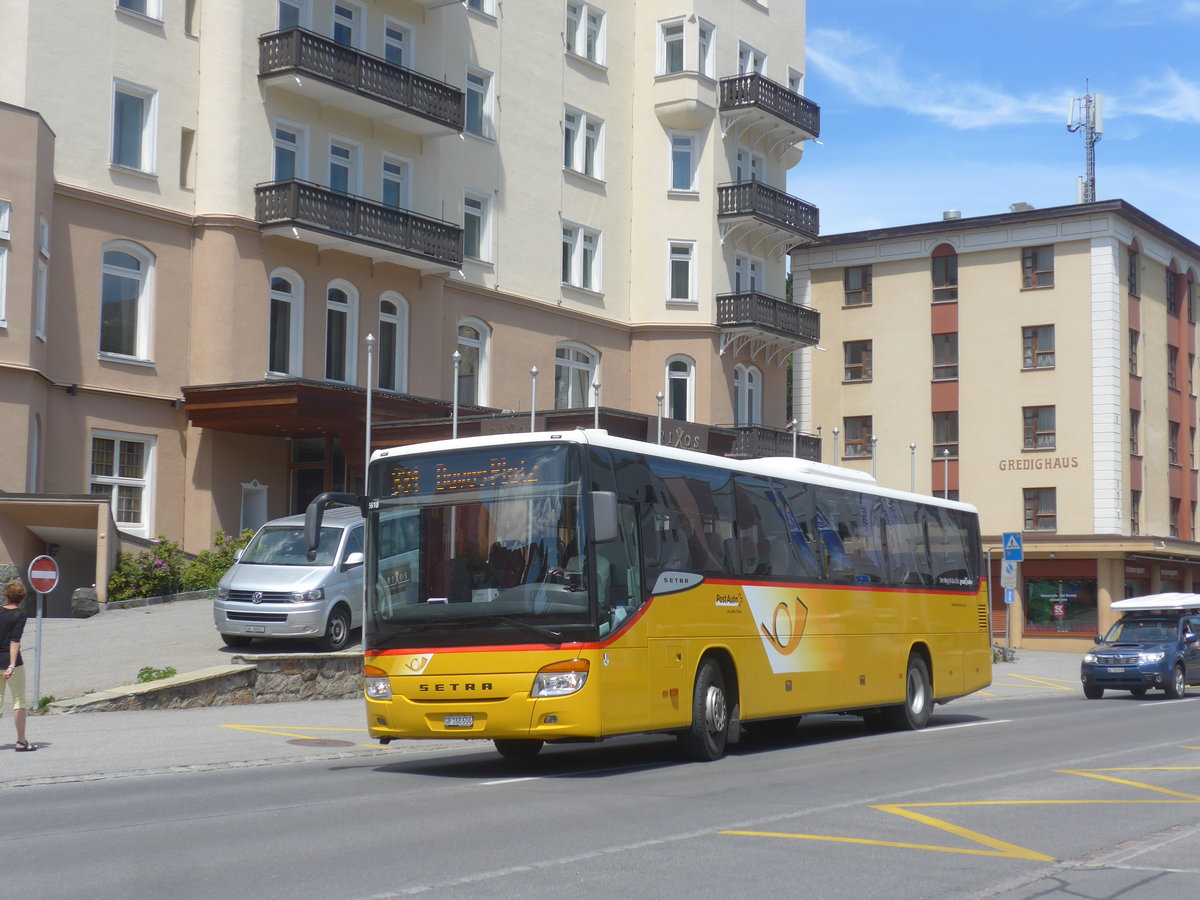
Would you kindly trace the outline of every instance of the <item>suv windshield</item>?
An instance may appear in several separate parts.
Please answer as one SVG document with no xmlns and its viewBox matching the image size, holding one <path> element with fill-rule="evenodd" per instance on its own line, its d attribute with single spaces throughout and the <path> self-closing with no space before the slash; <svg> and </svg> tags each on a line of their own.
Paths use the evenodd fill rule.
<svg viewBox="0 0 1200 900">
<path fill-rule="evenodd" d="M 463 626 L 503 627 L 528 641 L 535 630 L 544 638 L 559 638 L 558 625 L 590 623 L 577 454 L 572 446 L 533 446 L 406 457 L 385 461 L 372 475 L 384 479 L 379 512 L 372 517 L 377 555 L 370 563 L 371 607 L 381 633 L 414 628 L 429 630 L 445 624 L 460 634 Z"/>
<path fill-rule="evenodd" d="M 309 560 L 304 544 L 304 529 L 302 525 L 292 527 L 268 526 L 259 531 L 247 546 L 238 562 L 246 564 L 305 566 L 327 566 L 332 564 L 335 558 L 343 529 L 324 526 L 320 532 L 320 543 L 314 560 Z"/>
<path fill-rule="evenodd" d="M 1105 638 L 1106 643 L 1161 643 L 1175 640 L 1177 633 L 1176 619 L 1167 619 L 1127 618 L 1119 621 L 1112 626 Z"/>
</svg>

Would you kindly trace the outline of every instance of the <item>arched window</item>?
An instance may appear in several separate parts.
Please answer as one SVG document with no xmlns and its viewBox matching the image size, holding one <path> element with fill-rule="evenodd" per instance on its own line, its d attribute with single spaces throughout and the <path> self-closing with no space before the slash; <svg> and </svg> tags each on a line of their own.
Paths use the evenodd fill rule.
<svg viewBox="0 0 1200 900">
<path fill-rule="evenodd" d="M 302 374 L 302 348 L 304 283 L 297 274 L 288 270 L 278 270 L 271 274 L 270 287 L 268 374 L 298 376 Z"/>
<path fill-rule="evenodd" d="M 761 371 L 756 367 L 739 364 L 734 367 L 734 402 L 735 422 L 737 426 L 761 425 Z"/>
<path fill-rule="evenodd" d="M 128 242 L 115 242 L 104 246 L 102 254 L 102 277 L 100 315 L 100 353 L 143 360 L 150 359 L 150 326 L 154 256 L 142 246 Z"/>
<path fill-rule="evenodd" d="M 555 409 L 574 409 L 592 405 L 595 399 L 592 387 L 598 366 L 599 354 L 586 346 L 570 343 L 558 344 L 555 353 Z"/>
<path fill-rule="evenodd" d="M 487 402 L 488 388 L 488 367 L 490 328 L 481 320 L 469 318 L 460 321 L 458 328 L 458 340 L 457 349 L 461 356 L 458 374 L 457 398 L 460 403 L 484 406 Z"/>
<path fill-rule="evenodd" d="M 380 299 L 378 337 L 378 387 L 385 390 L 407 392 L 408 303 L 399 293 L 387 292 Z"/>
<path fill-rule="evenodd" d="M 694 382 L 695 362 L 688 356 L 674 356 L 668 359 L 666 369 L 666 384 L 667 416 L 672 419 L 690 421 L 694 420 Z"/>
<path fill-rule="evenodd" d="M 937 246 L 932 253 L 931 264 L 932 286 L 932 302 L 946 302 L 958 300 L 958 270 L 957 255 L 953 246 L 944 243 Z"/>
<path fill-rule="evenodd" d="M 325 376 L 327 380 L 354 383 L 358 296 L 355 288 L 347 282 L 338 281 L 330 284 L 327 291 L 326 314 L 326 357 Z"/>
</svg>

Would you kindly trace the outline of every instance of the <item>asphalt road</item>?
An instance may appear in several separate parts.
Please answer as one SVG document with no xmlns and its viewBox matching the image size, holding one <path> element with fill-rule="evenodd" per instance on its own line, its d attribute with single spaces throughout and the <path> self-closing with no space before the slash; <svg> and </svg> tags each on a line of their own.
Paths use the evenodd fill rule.
<svg viewBox="0 0 1200 900">
<path fill-rule="evenodd" d="M 178 712 L 81 715 L 36 720 L 52 740 L 43 752 L 8 756 L 6 777 L 20 765 L 48 765 L 91 719 L 109 722 L 93 751 L 110 764 L 90 776 L 45 774 L 0 791 L 6 833 L 3 884 L 13 896 L 62 897 L 396 897 L 420 894 L 447 897 L 724 897 L 766 894 L 808 898 L 1109 897 L 1137 900 L 1195 896 L 1200 878 L 1200 699 L 1136 701 L 1126 695 L 1086 702 L 1075 685 L 1047 684 L 1005 694 L 1003 669 L 990 693 L 940 708 L 926 731 L 873 735 L 851 718 L 810 717 L 788 738 L 748 740 L 721 762 L 681 763 L 672 740 L 650 736 L 547 749 L 534 763 L 513 764 L 477 743 L 368 748 L 361 732 L 320 729 L 355 712 L 348 702 Z M 160 734 L 162 754 L 119 746 L 121 722 L 130 736 Z M 189 731 L 203 764 L 168 765 L 175 742 L 180 754 Z M 303 743 L 319 735 L 344 739 L 340 749 Z"/>
</svg>

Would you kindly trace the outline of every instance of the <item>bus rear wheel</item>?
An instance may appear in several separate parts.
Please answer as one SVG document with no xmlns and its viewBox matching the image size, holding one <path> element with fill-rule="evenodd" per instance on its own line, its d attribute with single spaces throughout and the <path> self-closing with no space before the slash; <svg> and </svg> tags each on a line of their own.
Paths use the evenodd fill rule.
<svg viewBox="0 0 1200 900">
<path fill-rule="evenodd" d="M 541 740 L 506 740 L 496 739 L 494 743 L 496 750 L 502 757 L 512 760 L 530 760 L 537 756 L 545 743 Z"/>
<path fill-rule="evenodd" d="M 926 727 L 931 716 L 933 705 L 931 682 L 927 665 L 921 656 L 914 654 L 909 657 L 905 678 L 906 697 L 903 705 L 886 708 L 883 713 L 886 722 L 893 730 L 916 730 Z"/>
<path fill-rule="evenodd" d="M 723 756 L 727 745 L 730 720 L 730 704 L 726 693 L 725 680 L 721 667 L 712 659 L 705 659 L 701 664 L 697 673 L 692 702 L 692 721 L 690 727 L 678 735 L 679 742 L 686 756 L 696 761 L 713 761 Z"/>
</svg>

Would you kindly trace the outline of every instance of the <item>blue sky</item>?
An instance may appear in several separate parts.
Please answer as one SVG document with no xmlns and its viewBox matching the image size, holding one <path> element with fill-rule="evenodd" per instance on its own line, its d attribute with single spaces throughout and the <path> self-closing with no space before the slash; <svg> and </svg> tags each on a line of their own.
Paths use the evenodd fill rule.
<svg viewBox="0 0 1200 900">
<path fill-rule="evenodd" d="M 1097 200 L 1124 199 L 1192 240 L 1200 239 L 1200 0 L 808 0 L 806 95 L 822 107 L 822 144 L 807 143 L 803 160 L 789 173 L 789 192 L 820 207 L 822 235 L 935 220 L 948 208 L 969 216 L 1006 212 L 1011 203 L 1025 201 L 1039 208 L 1075 203 L 1077 178 L 1085 170 L 1084 139 L 1065 128 L 1071 98 L 1084 96 L 1086 78 L 1092 92 L 1103 94 L 1103 136 L 1096 146 Z"/>
</svg>

